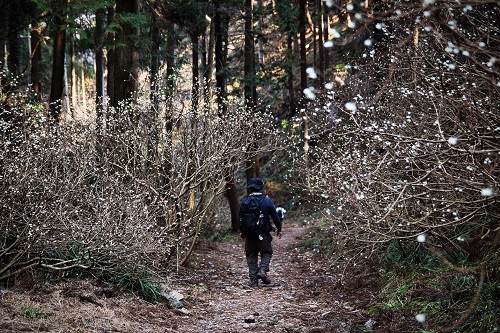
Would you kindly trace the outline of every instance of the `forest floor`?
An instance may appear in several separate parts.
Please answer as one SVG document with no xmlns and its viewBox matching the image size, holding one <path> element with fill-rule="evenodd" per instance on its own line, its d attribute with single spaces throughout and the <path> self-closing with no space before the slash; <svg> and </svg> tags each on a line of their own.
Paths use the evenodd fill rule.
<svg viewBox="0 0 500 333">
<path fill-rule="evenodd" d="M 285 224 L 283 239 L 273 238 L 274 254 L 269 275 L 273 284 L 252 289 L 248 287 L 248 278 L 242 239 L 228 242 L 215 242 L 201 241 L 192 256 L 190 264 L 168 277 L 167 292 L 181 299 L 183 308 L 175 308 L 166 303 L 151 303 L 129 293 L 107 291 L 95 280 L 64 280 L 38 285 L 27 290 L 19 287 L 0 289 L 0 332 L 206 332 L 335 332 L 339 333 L 368 331 L 377 332 L 390 332 L 389 327 L 383 328 L 375 321 L 374 326 L 365 312 L 378 289 L 372 276 L 377 274 L 376 267 L 365 267 L 365 273 L 352 276 L 333 273 L 328 260 L 316 252 L 301 246 L 302 241 L 308 234 L 307 227 Z"/>
</svg>

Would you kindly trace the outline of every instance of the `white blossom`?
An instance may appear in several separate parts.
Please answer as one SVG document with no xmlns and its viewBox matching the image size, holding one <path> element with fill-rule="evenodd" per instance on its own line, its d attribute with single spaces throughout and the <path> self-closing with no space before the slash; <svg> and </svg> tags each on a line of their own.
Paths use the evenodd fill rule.
<svg viewBox="0 0 500 333">
<path fill-rule="evenodd" d="M 488 67 L 493 67 L 497 59 L 495 57 L 491 57 L 488 63 L 487 64 Z"/>
<path fill-rule="evenodd" d="M 353 112 L 357 110 L 357 108 L 356 103 L 352 102 L 349 102 L 345 103 L 345 108 L 350 111 L 354 111 Z"/>
<path fill-rule="evenodd" d="M 309 99 L 313 100 L 315 99 L 315 95 L 313 91 L 312 92 L 311 88 L 305 88 L 303 91 L 304 95 Z"/>
<path fill-rule="evenodd" d="M 485 188 L 481 190 L 481 195 L 484 196 L 492 196 L 493 194 L 493 189 L 489 187 Z"/>
<path fill-rule="evenodd" d="M 340 38 L 341 36 L 339 32 L 334 28 L 330 28 L 329 26 L 328 31 L 328 33 L 332 35 L 334 39 L 335 38 Z"/>
<path fill-rule="evenodd" d="M 426 241 L 426 236 L 425 234 L 421 234 L 417 236 L 417 241 L 421 243 L 425 243 Z"/>
<path fill-rule="evenodd" d="M 416 320 L 420 323 L 424 323 L 426 319 L 426 315 L 421 313 L 422 314 L 417 314 L 415 317 Z"/>
<path fill-rule="evenodd" d="M 306 73 L 307 73 L 309 78 L 314 79 L 316 79 L 318 76 L 314 69 L 315 68 L 309 67 L 306 69 Z"/>
</svg>

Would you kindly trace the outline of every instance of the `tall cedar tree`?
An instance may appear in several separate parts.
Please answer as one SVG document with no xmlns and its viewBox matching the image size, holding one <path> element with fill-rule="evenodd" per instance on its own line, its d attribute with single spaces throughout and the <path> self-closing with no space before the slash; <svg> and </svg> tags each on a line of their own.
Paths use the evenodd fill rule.
<svg viewBox="0 0 500 333">
<path fill-rule="evenodd" d="M 49 100 L 50 108 L 50 114 L 53 120 L 57 123 L 60 119 L 62 106 L 62 97 L 64 86 L 65 60 L 66 30 L 65 21 L 66 11 L 67 13 L 68 0 L 59 0 L 59 5 L 58 10 L 54 12 L 55 31 L 53 49 L 53 64 L 52 71 L 51 88 Z"/>
</svg>

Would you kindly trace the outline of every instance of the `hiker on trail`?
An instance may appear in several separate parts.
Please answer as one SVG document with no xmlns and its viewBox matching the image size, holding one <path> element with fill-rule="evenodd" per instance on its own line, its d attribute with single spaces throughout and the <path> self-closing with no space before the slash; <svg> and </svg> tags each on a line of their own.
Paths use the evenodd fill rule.
<svg viewBox="0 0 500 333">
<path fill-rule="evenodd" d="M 240 205 L 239 218 L 240 237 L 245 240 L 245 252 L 247 264 L 249 269 L 250 287 L 258 287 L 258 280 L 261 279 L 263 284 L 270 284 L 271 280 L 267 276 L 273 251 L 271 243 L 272 241 L 271 231 L 277 230 L 278 239 L 282 238 L 282 226 L 281 221 L 277 214 L 276 209 L 271 199 L 263 194 L 264 182 L 259 178 L 253 178 L 247 183 L 247 188 L 251 193 L 243 199 Z M 276 227 L 275 230 L 271 224 L 271 217 Z"/>
</svg>

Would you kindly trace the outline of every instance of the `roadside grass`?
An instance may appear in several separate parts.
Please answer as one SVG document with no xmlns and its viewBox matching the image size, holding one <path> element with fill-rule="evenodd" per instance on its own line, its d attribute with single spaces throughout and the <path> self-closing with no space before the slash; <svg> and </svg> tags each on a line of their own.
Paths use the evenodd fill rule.
<svg viewBox="0 0 500 333">
<path fill-rule="evenodd" d="M 154 279 L 150 273 L 143 270 L 140 270 L 127 272 L 117 273 L 113 280 L 112 280 L 111 284 L 122 289 L 129 291 L 140 296 L 147 301 L 157 301 L 162 292 L 162 288 L 160 284 Z"/>
<path fill-rule="evenodd" d="M 494 280 L 488 280 L 484 283 L 480 298 L 473 306 L 471 316 L 455 330 L 453 326 L 468 309 L 472 302 L 479 284 L 479 275 L 471 273 L 459 272 L 451 269 L 416 242 L 407 242 L 403 245 L 397 241 L 393 241 L 388 245 L 384 254 L 381 258 L 381 263 L 384 270 L 380 278 L 381 286 L 377 299 L 366 311 L 373 316 L 386 317 L 395 313 L 406 318 L 416 318 L 420 313 L 426 319 L 419 324 L 425 329 L 416 332 L 439 332 L 443 331 L 460 332 L 498 332 L 500 328 L 500 304 L 498 295 L 500 284 Z M 459 262 L 464 266 L 468 264 L 467 258 L 461 257 Z"/>
</svg>

